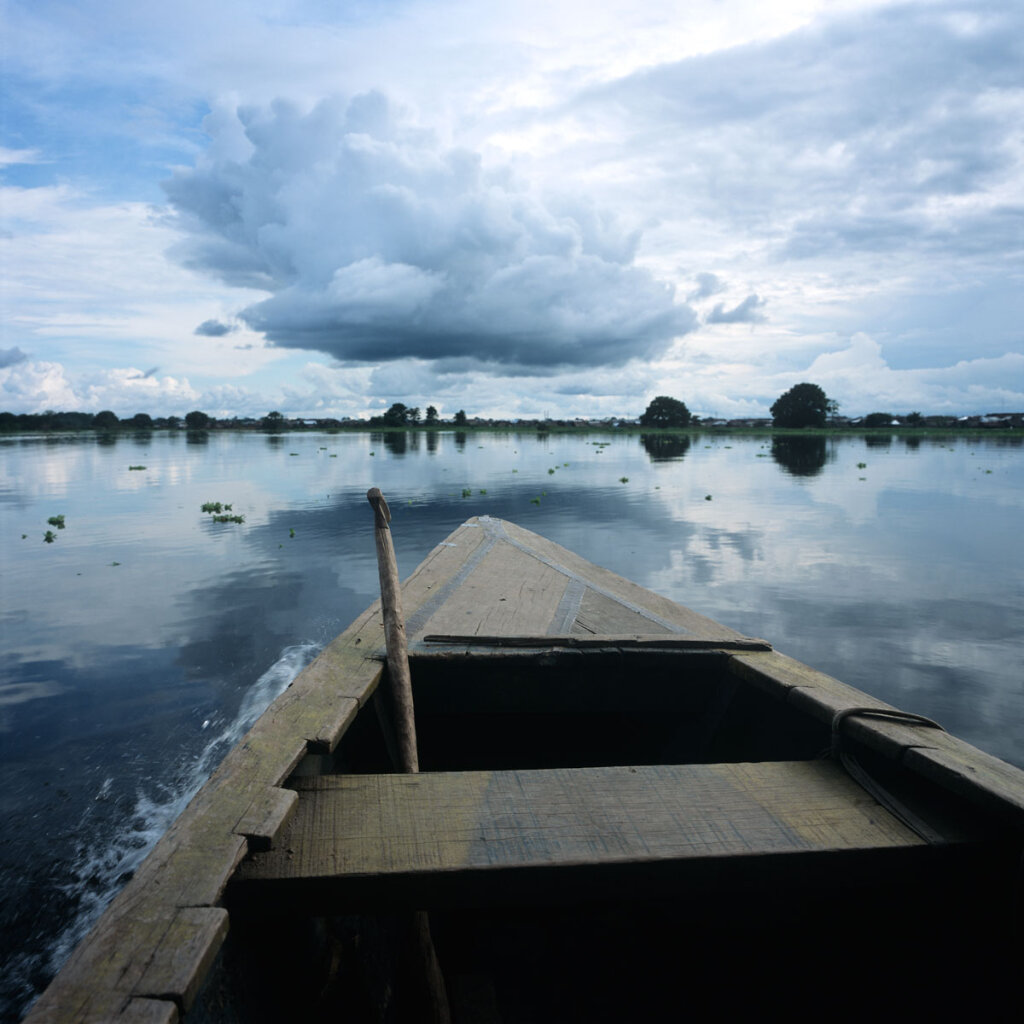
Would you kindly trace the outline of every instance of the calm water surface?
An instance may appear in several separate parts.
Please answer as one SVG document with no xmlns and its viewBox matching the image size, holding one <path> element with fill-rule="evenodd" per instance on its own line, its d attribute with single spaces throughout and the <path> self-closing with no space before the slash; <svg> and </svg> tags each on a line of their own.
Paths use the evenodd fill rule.
<svg viewBox="0 0 1024 1024">
<path fill-rule="evenodd" d="M 1017 438 L 772 439 L 711 436 L 651 443 L 634 436 L 300 434 L 180 434 L 0 440 L 0 636 L 0 801 L 5 825 L 0 842 L 0 1019 L 15 1021 L 144 854 L 237 738 L 317 651 L 375 598 L 377 583 L 368 486 L 381 486 L 394 512 L 393 531 L 403 577 L 463 519 L 480 512 L 514 520 L 609 568 L 902 707 L 934 717 L 972 743 L 1024 767 L 1024 683 L 1022 679 L 1024 447 Z M 215 524 L 200 506 L 211 501 L 229 502 L 245 524 Z M 64 530 L 46 523 L 64 514 Z"/>
</svg>

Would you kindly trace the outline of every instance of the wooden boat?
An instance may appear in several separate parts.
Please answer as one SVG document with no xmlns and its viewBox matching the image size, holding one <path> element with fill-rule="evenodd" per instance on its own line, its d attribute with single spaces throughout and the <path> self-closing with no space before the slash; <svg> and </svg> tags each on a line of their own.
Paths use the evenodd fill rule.
<svg viewBox="0 0 1024 1024">
<path fill-rule="evenodd" d="M 288 1021 L 323 1015 L 354 1021 L 427 1020 L 407 927 L 411 912 L 427 911 L 454 1021 L 675 1020 L 771 1013 L 795 1017 L 939 1012 L 997 1019 L 1017 1000 L 1024 773 L 913 717 L 588 562 L 541 537 L 501 520 L 470 519 L 433 550 L 403 586 L 419 741 L 421 774 L 396 774 L 388 755 L 381 606 L 373 606 L 322 652 L 227 757 L 31 1010 L 28 1021 Z"/>
</svg>

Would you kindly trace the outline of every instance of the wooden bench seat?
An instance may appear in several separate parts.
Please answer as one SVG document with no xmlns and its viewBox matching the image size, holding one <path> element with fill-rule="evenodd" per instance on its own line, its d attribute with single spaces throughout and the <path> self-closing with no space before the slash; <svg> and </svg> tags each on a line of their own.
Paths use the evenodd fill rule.
<svg viewBox="0 0 1024 1024">
<path fill-rule="evenodd" d="M 801 872 L 824 855 L 856 854 L 857 870 L 878 870 L 872 854 L 885 858 L 934 855 L 935 850 L 887 812 L 831 761 L 784 762 L 371 775 L 322 776 L 299 780 L 299 807 L 273 849 L 242 863 L 231 885 L 231 909 L 325 915 L 366 908 L 464 906 L 529 899 L 531 890 L 549 901 L 560 893 L 567 899 L 594 898 L 614 887 L 662 887 L 668 883 L 694 884 L 709 872 L 746 874 L 764 867 Z M 971 837 L 950 834 L 951 845 Z"/>
</svg>

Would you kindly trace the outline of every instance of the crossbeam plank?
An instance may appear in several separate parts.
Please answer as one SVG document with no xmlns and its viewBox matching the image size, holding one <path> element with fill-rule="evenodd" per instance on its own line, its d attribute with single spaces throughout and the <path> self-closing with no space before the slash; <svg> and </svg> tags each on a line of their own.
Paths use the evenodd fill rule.
<svg viewBox="0 0 1024 1024">
<path fill-rule="evenodd" d="M 308 780 L 292 822 L 279 846 L 242 864 L 233 881 L 232 902 L 295 910 L 315 906 L 322 913 L 377 900 L 433 905 L 471 901 L 537 874 L 574 885 L 574 875 L 583 874 L 604 887 L 616 873 L 651 867 L 695 867 L 768 857 L 920 849 L 926 845 L 829 761 L 440 773 L 407 777 L 395 775 L 325 776 Z"/>
</svg>

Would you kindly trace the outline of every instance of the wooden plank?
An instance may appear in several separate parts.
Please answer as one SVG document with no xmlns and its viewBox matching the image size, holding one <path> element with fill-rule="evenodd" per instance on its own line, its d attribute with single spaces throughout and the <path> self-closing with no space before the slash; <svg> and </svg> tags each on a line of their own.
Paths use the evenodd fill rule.
<svg viewBox="0 0 1024 1024">
<path fill-rule="evenodd" d="M 572 628 L 573 633 L 580 634 L 635 633 L 658 633 L 673 635 L 670 628 L 644 614 L 644 610 L 638 605 L 628 606 L 610 595 L 598 592 L 588 587 L 584 590 Z"/>
<path fill-rule="evenodd" d="M 481 517 L 476 522 L 536 557 L 548 560 L 575 578 L 584 579 L 593 591 L 602 591 L 612 597 L 639 607 L 671 624 L 673 629 L 695 636 L 720 637 L 742 635 L 669 599 L 590 562 L 575 553 L 536 534 L 508 522 Z"/>
<path fill-rule="evenodd" d="M 200 986 L 228 932 L 228 913 L 221 908 L 203 907 L 188 907 L 179 909 L 156 950 L 153 959 L 135 986 L 135 996 L 158 1000 L 172 1000 L 185 1014 L 191 1008 Z"/>
<path fill-rule="evenodd" d="M 420 653 L 437 645 L 449 645 L 461 648 L 474 647 L 527 648 L 534 650 L 564 647 L 572 649 L 597 649 L 601 652 L 617 649 L 654 649 L 680 651 L 713 651 L 717 650 L 756 651 L 770 651 L 772 646 L 766 641 L 754 638 L 700 638 L 670 634 L 589 634 L 514 635 L 432 634 L 423 636 L 422 642 L 426 647 L 420 649 Z"/>
<path fill-rule="evenodd" d="M 275 836 L 293 812 L 297 803 L 297 795 L 294 791 L 277 787 L 269 787 L 257 795 L 236 826 L 235 831 L 246 838 L 250 850 L 265 850 L 271 848 Z"/>
<path fill-rule="evenodd" d="M 510 876 L 559 870 L 564 884 L 572 884 L 576 869 L 626 870 L 667 864 L 679 869 L 754 858 L 923 848 L 925 843 L 882 808 L 831 761 L 801 762 L 742 764 L 617 767 L 531 771 L 427 773 L 416 776 L 327 776 L 304 781 L 299 808 L 279 849 L 256 856 L 241 865 L 232 883 L 231 898 L 251 906 L 263 900 L 299 912 L 314 906 L 329 914 L 374 898 L 386 902 L 396 893 L 416 906 L 458 900 L 460 886 L 471 885 L 474 900 L 490 886 L 498 895 Z M 616 884 L 602 873 L 600 885 Z"/>
<path fill-rule="evenodd" d="M 122 1012 L 116 1019 L 116 1024 L 176 1024 L 179 1019 L 178 1008 L 174 1002 L 141 998 L 136 998 L 131 1000 Z"/>
<path fill-rule="evenodd" d="M 506 544 L 495 544 L 449 598 L 421 627 L 424 633 L 545 633 L 555 614 L 569 578 L 516 548 Z"/>
</svg>

